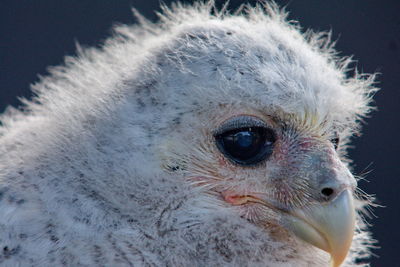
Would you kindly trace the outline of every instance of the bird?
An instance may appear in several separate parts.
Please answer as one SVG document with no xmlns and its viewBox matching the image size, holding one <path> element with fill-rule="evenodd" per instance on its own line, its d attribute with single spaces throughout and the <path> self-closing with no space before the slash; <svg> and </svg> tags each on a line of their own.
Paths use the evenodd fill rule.
<svg viewBox="0 0 400 267">
<path fill-rule="evenodd" d="M 157 22 L 150 21 L 133 9 L 138 22 L 132 25 L 116 25 L 111 36 L 98 48 L 77 47 L 76 55 L 66 57 L 63 65 L 49 68 L 49 74 L 32 85 L 33 97 L 18 108 L 9 107 L 1 116 L 0 141 L 0 266 L 369 266 L 368 260 L 376 243 L 364 218 L 372 199 L 357 187 L 358 176 L 354 175 L 346 152 L 351 138 L 360 134 L 362 122 L 373 109 L 373 96 L 376 91 L 375 74 L 360 73 L 353 65 L 353 57 L 342 57 L 335 49 L 330 33 L 302 29 L 297 22 L 288 19 L 288 12 L 273 2 L 242 5 L 237 11 L 230 11 L 227 4 L 218 9 L 212 0 L 189 4 L 177 3 L 162 8 Z"/>
</svg>

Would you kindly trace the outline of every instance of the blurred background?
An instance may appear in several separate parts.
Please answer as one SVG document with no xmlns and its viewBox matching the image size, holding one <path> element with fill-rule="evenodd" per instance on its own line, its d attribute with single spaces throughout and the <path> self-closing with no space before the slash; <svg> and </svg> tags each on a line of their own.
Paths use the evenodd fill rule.
<svg viewBox="0 0 400 267">
<path fill-rule="evenodd" d="M 371 219 L 373 233 L 381 248 L 374 250 L 376 256 L 372 258 L 372 266 L 400 266 L 400 252 L 398 252 L 400 239 L 399 221 L 400 217 L 400 164 L 399 160 L 400 148 L 400 89 L 399 85 L 400 75 L 400 2 L 396 0 L 379 1 L 375 0 L 332 0 L 328 1 L 314 0 L 275 0 L 279 5 L 286 6 L 292 20 L 298 20 L 304 29 L 309 28 L 316 30 L 333 30 L 333 37 L 338 40 L 336 48 L 343 55 L 354 55 L 359 69 L 368 73 L 379 72 L 378 85 L 382 90 L 376 94 L 375 100 L 378 111 L 373 113 L 364 128 L 362 136 L 354 140 L 355 147 L 350 152 L 350 156 L 354 160 L 355 174 L 370 172 L 364 181 L 360 181 L 360 186 L 364 191 L 376 195 L 377 203 L 385 207 L 374 209 L 375 218 Z M 111 27 L 116 23 L 124 23 L 131 24 L 136 22 L 131 12 L 131 7 L 137 8 L 143 15 L 152 20 L 158 19 L 154 11 L 159 11 L 159 0 L 120 0 L 116 1 L 104 0 L 0 0 L 0 114 L 9 104 L 16 107 L 20 105 L 18 97 L 31 98 L 29 84 L 38 81 L 38 75 L 46 75 L 48 66 L 62 64 L 64 55 L 75 55 L 75 42 L 79 42 L 82 46 L 98 46 L 111 32 Z M 234 9 L 245 1 L 231 0 L 229 7 Z M 225 2 L 216 0 L 217 5 L 221 6 Z M 170 0 L 163 0 L 165 4 L 170 4 Z M 258 1 L 247 1 L 253 4 Z"/>
</svg>

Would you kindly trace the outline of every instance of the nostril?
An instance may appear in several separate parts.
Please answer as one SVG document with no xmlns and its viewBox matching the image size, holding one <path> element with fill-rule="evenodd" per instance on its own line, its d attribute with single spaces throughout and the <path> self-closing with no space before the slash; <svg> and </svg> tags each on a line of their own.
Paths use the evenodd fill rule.
<svg viewBox="0 0 400 267">
<path fill-rule="evenodd" d="M 334 191 L 332 188 L 323 188 L 321 191 L 322 195 L 324 195 L 326 197 L 331 197 L 329 196 L 333 195 Z"/>
</svg>

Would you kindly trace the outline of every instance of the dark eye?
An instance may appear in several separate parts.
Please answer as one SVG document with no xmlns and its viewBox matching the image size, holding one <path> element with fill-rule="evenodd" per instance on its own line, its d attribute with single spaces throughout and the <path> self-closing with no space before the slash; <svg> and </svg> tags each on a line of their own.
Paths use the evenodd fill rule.
<svg viewBox="0 0 400 267">
<path fill-rule="evenodd" d="M 330 140 L 334 146 L 334 147 L 336 151 L 339 145 L 340 140 L 339 137 L 334 137 L 336 138 L 333 138 Z"/>
<path fill-rule="evenodd" d="M 256 126 L 254 127 L 245 127 L 226 131 L 215 136 L 217 146 L 222 153 L 229 159 L 234 162 L 241 165 L 253 165 L 262 161 L 272 154 L 273 150 L 273 145 L 276 139 L 274 133 L 269 129 L 265 127 Z"/>
</svg>

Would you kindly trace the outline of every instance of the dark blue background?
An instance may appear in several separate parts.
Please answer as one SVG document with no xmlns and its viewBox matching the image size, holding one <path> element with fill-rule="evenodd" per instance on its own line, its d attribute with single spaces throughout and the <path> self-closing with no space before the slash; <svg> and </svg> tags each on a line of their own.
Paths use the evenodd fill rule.
<svg viewBox="0 0 400 267">
<path fill-rule="evenodd" d="M 400 266 L 399 242 L 400 242 L 399 218 L 400 176 L 399 155 L 400 149 L 399 132 L 400 91 L 399 93 L 400 67 L 400 4 L 395 0 L 388 1 L 368 0 L 361 1 L 353 0 L 333 0 L 329 1 L 313 0 L 277 0 L 278 4 L 287 5 L 290 12 L 290 19 L 299 20 L 302 26 L 306 28 L 310 27 L 316 30 L 333 30 L 334 39 L 340 38 L 336 47 L 344 55 L 354 55 L 360 69 L 365 72 L 380 72 L 379 85 L 382 89 L 375 98 L 379 111 L 375 112 L 364 128 L 364 135 L 353 142 L 357 147 L 351 151 L 351 157 L 355 160 L 355 174 L 373 170 L 367 177 L 369 182 L 363 181 L 359 184 L 366 192 L 376 194 L 379 203 L 386 208 L 375 208 L 376 217 L 372 221 L 373 225 L 372 229 L 382 248 L 374 251 L 379 257 L 372 258 L 373 266 Z M 38 74 L 46 75 L 46 67 L 63 63 L 63 55 L 74 55 L 76 41 L 85 46 L 96 46 L 109 35 L 112 23 L 134 23 L 135 20 L 131 14 L 130 7 L 135 7 L 148 18 L 156 20 L 155 10 L 159 10 L 158 0 L 114 0 L 0 0 L 0 113 L 9 105 L 19 106 L 18 97 L 30 97 L 29 84 L 38 80 Z M 230 6 L 237 7 L 242 1 L 232 0 Z M 164 0 L 167 5 L 171 1 Z"/>
</svg>

